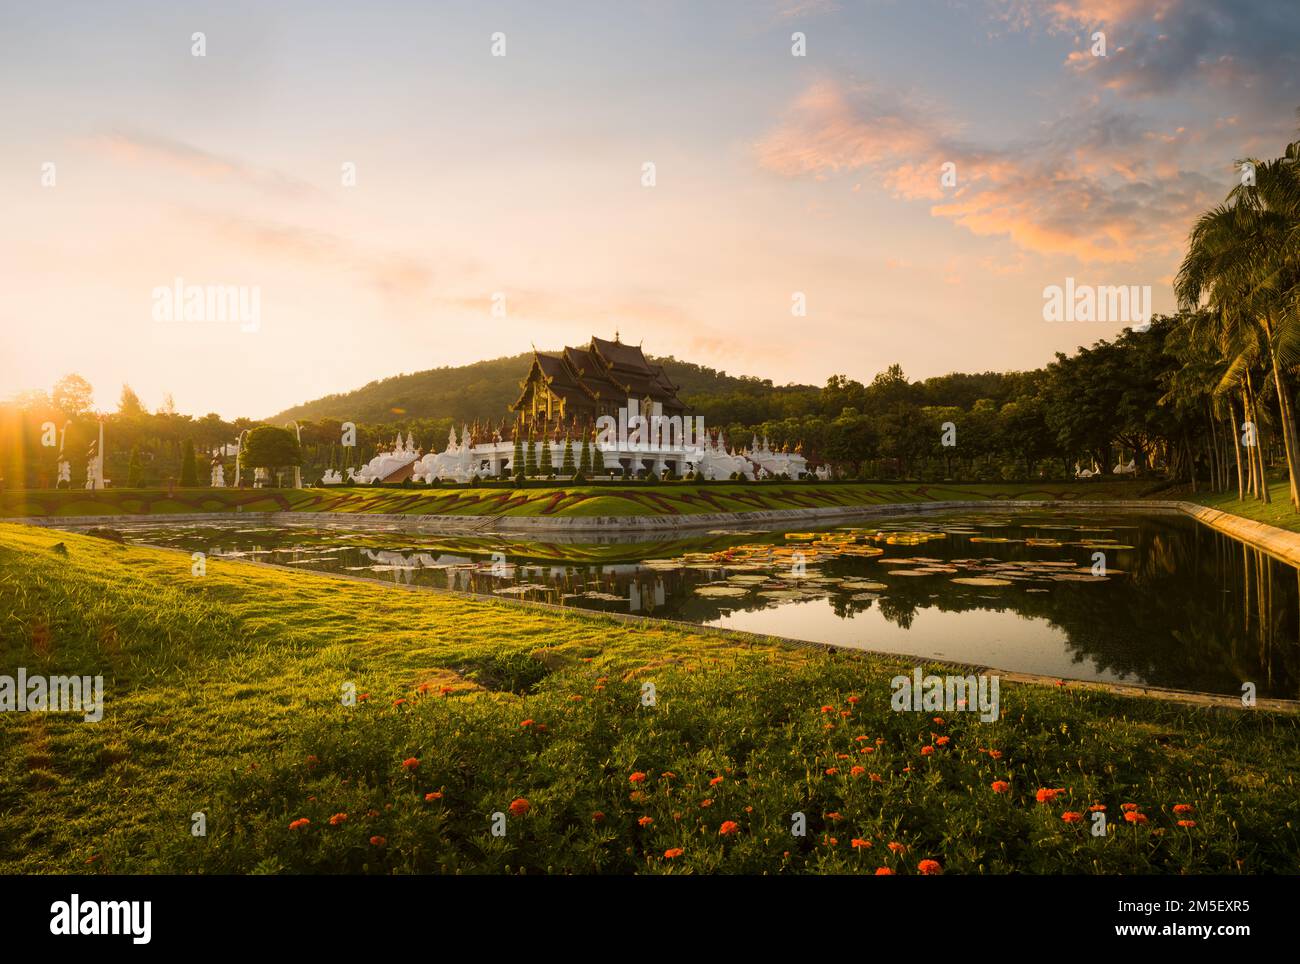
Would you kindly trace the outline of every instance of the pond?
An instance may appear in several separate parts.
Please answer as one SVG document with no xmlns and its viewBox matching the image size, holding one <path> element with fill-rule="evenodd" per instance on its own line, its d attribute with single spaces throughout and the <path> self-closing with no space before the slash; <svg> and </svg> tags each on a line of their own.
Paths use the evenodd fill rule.
<svg viewBox="0 0 1300 964">
<path fill-rule="evenodd" d="M 358 522 L 260 523 L 245 519 L 188 524 L 156 520 L 118 525 L 127 540 L 291 566 L 615 612 L 634 613 L 833 644 L 1061 677 L 1238 694 L 1246 680 L 1255 684 L 1258 696 L 1300 697 L 1300 581 L 1296 569 L 1186 518 L 1173 515 L 1077 515 L 1027 511 L 905 516 L 799 531 L 721 530 L 670 538 L 657 534 L 542 537 L 536 540 L 404 532 L 392 524 Z"/>
</svg>

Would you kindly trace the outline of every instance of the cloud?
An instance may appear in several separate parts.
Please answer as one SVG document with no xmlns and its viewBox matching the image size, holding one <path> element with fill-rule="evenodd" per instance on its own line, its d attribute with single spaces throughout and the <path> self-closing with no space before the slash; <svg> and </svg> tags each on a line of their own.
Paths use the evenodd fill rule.
<svg viewBox="0 0 1300 964">
<path fill-rule="evenodd" d="M 1296 93 L 1295 78 L 1300 62 L 1300 21 L 1294 0 L 995 0 L 995 14 L 1015 29 L 1080 34 L 1080 49 L 1067 56 L 1066 67 L 1074 74 L 1125 96 L 1144 97 L 1168 93 L 1184 86 L 1196 86 L 1238 96 L 1243 88 L 1255 88 L 1257 97 L 1271 98 L 1281 91 Z M 1106 34 L 1107 54 L 1103 58 L 1090 55 L 1092 33 L 1098 29 Z"/>
<path fill-rule="evenodd" d="M 231 158 L 218 155 L 182 142 L 139 132 L 112 131 L 92 138 L 92 146 L 118 161 L 137 166 L 164 167 L 201 180 L 249 186 L 262 192 L 290 198 L 319 198 L 324 194 L 305 181 L 272 169 L 262 168 Z"/>
<path fill-rule="evenodd" d="M 968 144 L 934 111 L 905 107 L 893 97 L 868 86 L 848 87 L 821 79 L 798 97 L 782 121 L 754 145 L 755 158 L 764 169 L 788 178 L 866 174 L 899 199 L 930 201 L 930 214 L 947 219 L 979 236 L 1005 236 L 1024 251 L 1070 255 L 1084 262 L 1129 262 L 1177 250 L 1193 217 L 1223 194 L 1222 185 L 1177 163 L 1187 138 L 1185 131 L 1151 131 L 1135 116 L 1097 109 L 1068 117 L 1018 143 L 994 148 Z M 940 176 L 946 163 L 955 165 L 956 185 L 945 187 Z"/>
</svg>

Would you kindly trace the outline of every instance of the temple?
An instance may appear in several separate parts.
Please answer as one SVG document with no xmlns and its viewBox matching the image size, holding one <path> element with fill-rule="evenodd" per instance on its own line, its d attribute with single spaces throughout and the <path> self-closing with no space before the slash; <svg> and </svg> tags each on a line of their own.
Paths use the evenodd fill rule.
<svg viewBox="0 0 1300 964">
<path fill-rule="evenodd" d="M 660 366 L 650 363 L 640 347 L 622 344 L 616 333 L 614 342 L 592 337 L 589 344 L 582 348 L 567 347 L 556 357 L 535 351 L 528 374 L 520 384 L 522 393 L 510 409 L 516 414 L 516 426 L 536 437 L 550 436 L 568 427 L 572 436 L 594 424 L 601 415 L 614 416 L 630 399 L 636 399 L 641 411 L 649 412 L 657 405 L 666 417 L 685 415 L 687 407 L 677 398 L 677 389 Z"/>
<path fill-rule="evenodd" d="M 593 337 L 585 348 L 566 347 L 558 356 L 535 351 L 518 399 L 510 406 L 514 426 L 463 425 L 459 438 L 453 425 L 443 452 L 421 452 L 411 435 L 397 437 L 391 451 L 379 453 L 359 470 L 347 469 L 347 483 L 460 481 L 518 476 L 567 478 L 580 472 L 587 477 L 693 476 L 708 480 L 812 477 L 801 448 L 774 450 L 764 438 L 739 451 L 730 448 L 721 431 L 709 432 L 701 417 L 692 417 L 662 366 L 651 363 L 640 347 L 623 344 L 616 333 L 613 341 Z M 343 473 L 331 470 L 321 481 L 328 485 L 346 484 Z M 825 479 L 824 467 L 814 474 Z M 514 464 L 521 453 L 525 464 Z"/>
</svg>

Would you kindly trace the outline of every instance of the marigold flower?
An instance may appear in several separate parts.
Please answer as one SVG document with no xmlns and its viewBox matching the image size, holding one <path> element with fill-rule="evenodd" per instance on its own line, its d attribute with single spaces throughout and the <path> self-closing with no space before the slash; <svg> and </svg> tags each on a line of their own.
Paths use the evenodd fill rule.
<svg viewBox="0 0 1300 964">
<path fill-rule="evenodd" d="M 442 799 L 444 793 L 437 791 L 426 793 L 424 800 L 427 802 L 431 802 Z"/>
<path fill-rule="evenodd" d="M 1121 810 L 1127 812 L 1132 812 L 1138 810 L 1138 805 L 1134 803 L 1121 803 Z"/>
<path fill-rule="evenodd" d="M 1061 819 L 1067 823 L 1077 823 L 1082 821 L 1083 817 L 1082 813 L 1070 811 L 1063 813 Z"/>
<path fill-rule="evenodd" d="M 328 821 L 331 826 L 336 826 L 344 822 L 349 818 L 346 812 L 340 812 L 331 816 Z"/>
<path fill-rule="evenodd" d="M 440 695 L 446 695 L 453 692 L 453 688 L 449 685 L 445 685 L 440 688 Z"/>
<path fill-rule="evenodd" d="M 844 753 L 837 753 L 835 758 L 843 760 L 846 759 L 851 759 L 850 754 Z"/>
<path fill-rule="evenodd" d="M 901 854 L 907 850 L 906 846 L 896 841 L 888 844 L 888 849 L 895 853 Z"/>
<path fill-rule="evenodd" d="M 673 859 L 681 856 L 684 852 L 684 848 L 671 848 L 664 851 L 664 857 L 668 859 Z"/>
<path fill-rule="evenodd" d="M 308 755 L 306 759 L 307 766 L 314 766 L 319 763 L 318 757 L 314 755 Z"/>
<path fill-rule="evenodd" d="M 833 811 L 826 814 L 826 818 L 834 822 L 837 822 L 842 819 L 842 815 L 838 811 Z"/>
<path fill-rule="evenodd" d="M 1130 823 L 1139 824 L 1143 824 L 1147 823 L 1147 818 L 1145 815 L 1135 811 L 1129 811 L 1124 814 L 1124 819 Z"/>
<path fill-rule="evenodd" d="M 632 783 L 637 784 L 645 782 L 647 778 L 647 774 L 640 771 L 635 771 L 629 777 L 629 781 Z"/>
<path fill-rule="evenodd" d="M 398 698 L 392 704 L 394 707 L 403 705 L 408 701 L 404 698 Z"/>
<path fill-rule="evenodd" d="M 510 813 L 516 816 L 521 816 L 527 813 L 531 808 L 531 803 L 525 798 L 517 798 L 510 803 L 509 808 Z"/>
<path fill-rule="evenodd" d="M 921 755 L 925 756 L 932 755 L 934 751 L 934 747 L 929 745 L 922 747 L 920 751 Z"/>
<path fill-rule="evenodd" d="M 648 826 L 654 823 L 653 818 L 647 816 L 643 816 L 638 819 L 638 824 L 643 827 Z"/>
<path fill-rule="evenodd" d="M 371 845 L 378 847 L 384 846 L 387 842 L 385 837 L 377 835 L 371 837 L 369 841 Z"/>
<path fill-rule="evenodd" d="M 606 818 L 604 811 L 595 811 L 592 815 L 592 821 L 595 823 L 602 823 Z"/>
<path fill-rule="evenodd" d="M 719 835 L 732 835 L 738 832 L 740 828 L 738 823 L 734 821 L 726 821 L 721 824 L 719 831 Z"/>
<path fill-rule="evenodd" d="M 420 762 L 416 757 L 410 757 L 403 761 L 401 765 L 403 768 L 409 772 L 418 769 Z"/>
<path fill-rule="evenodd" d="M 1040 788 L 1036 793 L 1036 800 L 1040 803 L 1049 803 L 1054 802 L 1057 796 L 1064 792 L 1058 789 Z"/>
<path fill-rule="evenodd" d="M 1198 825 L 1195 820 L 1187 819 L 1183 819 L 1178 821 L 1177 822 L 1177 826 L 1185 828 L 1192 828 Z"/>
<path fill-rule="evenodd" d="M 660 775 L 664 778 L 669 779 L 673 779 L 677 778 L 677 774 L 673 772 L 669 771 L 665 771 Z"/>
<path fill-rule="evenodd" d="M 873 782 L 883 782 L 880 773 L 869 773 L 869 779 Z"/>
<path fill-rule="evenodd" d="M 821 706 L 821 712 L 825 714 L 825 713 L 829 713 L 834 711 L 834 707 L 827 705 Z"/>
<path fill-rule="evenodd" d="M 311 822 L 309 818 L 300 818 L 293 821 L 289 824 L 289 829 L 296 830 L 309 826 Z"/>
<path fill-rule="evenodd" d="M 850 774 L 855 777 L 858 777 L 867 772 L 863 766 L 855 765 L 850 770 Z"/>
<path fill-rule="evenodd" d="M 989 750 L 988 754 L 992 759 L 996 760 L 1000 760 L 1003 756 L 1003 752 L 998 750 Z"/>
<path fill-rule="evenodd" d="M 854 739 L 857 742 L 864 742 L 870 739 L 867 735 L 860 735 Z"/>
<path fill-rule="evenodd" d="M 935 744 L 939 746 L 946 746 L 950 741 L 950 737 L 946 735 L 942 735 L 935 739 Z"/>
<path fill-rule="evenodd" d="M 1185 814 L 1193 812 L 1193 806 L 1186 804 L 1175 804 L 1172 809 L 1175 814 Z"/>
<path fill-rule="evenodd" d="M 709 799 L 702 800 L 700 804 L 701 808 L 706 808 L 712 805 L 715 801 L 711 798 L 707 798 Z"/>
<path fill-rule="evenodd" d="M 715 786 L 724 782 L 725 778 L 721 776 L 716 776 L 709 781 L 711 786 Z"/>
<path fill-rule="evenodd" d="M 869 840 L 858 838 L 854 838 L 851 842 L 851 846 L 856 849 L 861 849 L 870 848 L 872 845 Z"/>
<path fill-rule="evenodd" d="M 991 787 L 993 792 L 1001 794 L 1010 792 L 1010 784 L 1006 781 L 997 780 L 992 782 Z"/>
<path fill-rule="evenodd" d="M 1089 812 L 1103 812 L 1107 809 L 1106 805 L 1102 804 L 1095 804 L 1088 807 Z"/>
<path fill-rule="evenodd" d="M 875 752 L 876 747 L 864 747 L 859 750 L 860 754 L 870 754 Z"/>
<path fill-rule="evenodd" d="M 521 721 L 519 725 L 523 728 L 526 728 L 530 726 L 535 722 L 532 718 Z"/>
<path fill-rule="evenodd" d="M 856 696 L 851 696 L 847 698 L 847 702 L 851 704 L 855 704 L 859 702 L 860 697 Z"/>
<path fill-rule="evenodd" d="M 830 767 L 825 770 L 826 775 L 830 775 L 832 776 L 838 774 L 839 770 L 837 767 Z"/>
<path fill-rule="evenodd" d="M 942 873 L 941 865 L 937 861 L 930 859 L 924 859 L 919 862 L 918 869 L 922 875 L 937 875 Z"/>
<path fill-rule="evenodd" d="M 938 725 L 945 725 L 944 719 L 940 717 L 934 717 L 933 722 Z"/>
<path fill-rule="evenodd" d="M 364 693 L 357 696 L 357 701 L 366 701 L 370 699 L 370 693 Z"/>
<path fill-rule="evenodd" d="M 876 868 L 875 875 L 894 875 L 895 872 L 891 869 L 887 867 L 881 867 Z"/>
</svg>

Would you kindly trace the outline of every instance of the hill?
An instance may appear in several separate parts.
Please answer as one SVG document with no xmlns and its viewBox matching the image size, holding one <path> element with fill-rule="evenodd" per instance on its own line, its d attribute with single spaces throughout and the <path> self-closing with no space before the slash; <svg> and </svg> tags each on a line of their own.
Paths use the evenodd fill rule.
<svg viewBox="0 0 1300 964">
<path fill-rule="evenodd" d="M 519 393 L 519 383 L 526 377 L 532 353 L 521 354 L 455 367 L 444 367 L 373 381 L 354 391 L 333 394 L 289 408 L 267 419 L 273 425 L 292 419 L 311 420 L 331 418 L 381 424 L 399 419 L 428 418 L 451 418 L 458 422 L 482 419 L 495 421 L 506 415 Z M 679 396 L 689 404 L 693 397 L 741 394 L 770 395 L 775 392 L 818 392 L 814 386 L 774 386 L 770 380 L 749 376 L 736 376 L 667 356 L 650 360 L 663 366 L 670 379 L 680 387 Z"/>
</svg>

